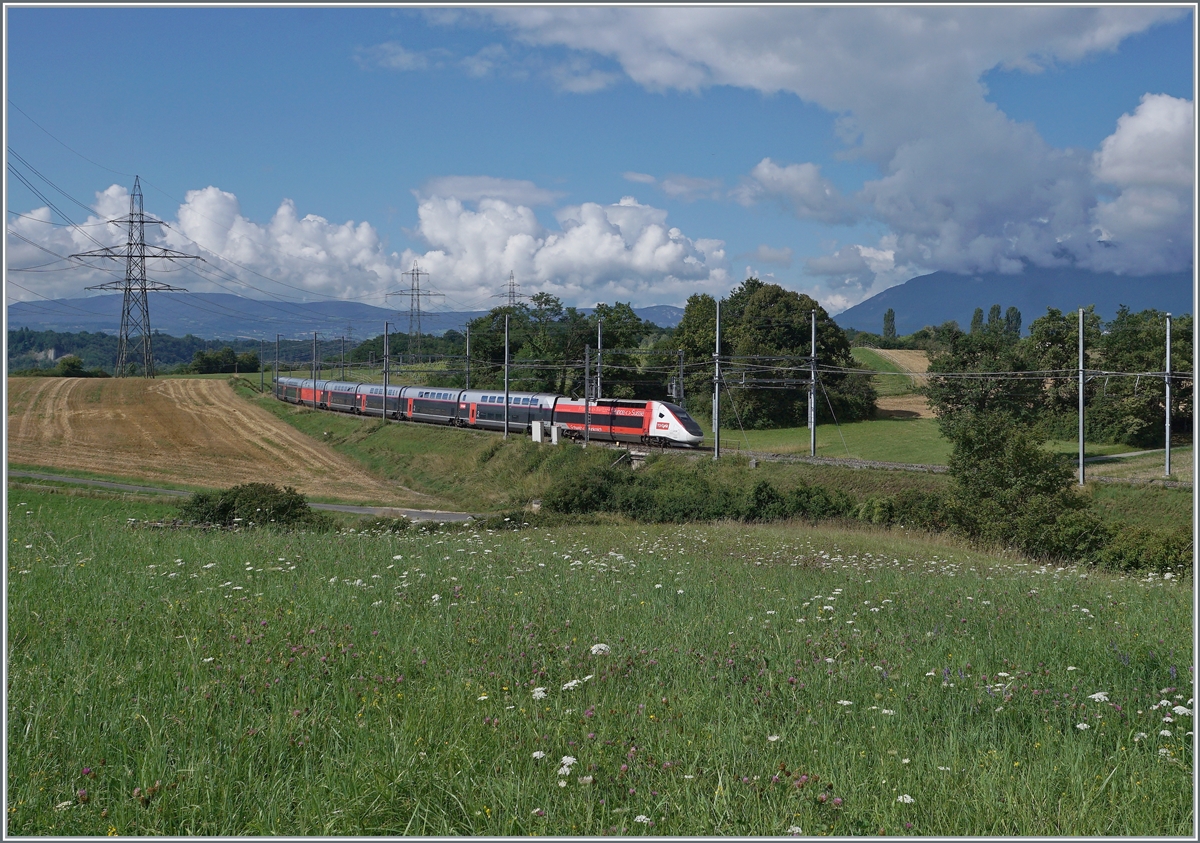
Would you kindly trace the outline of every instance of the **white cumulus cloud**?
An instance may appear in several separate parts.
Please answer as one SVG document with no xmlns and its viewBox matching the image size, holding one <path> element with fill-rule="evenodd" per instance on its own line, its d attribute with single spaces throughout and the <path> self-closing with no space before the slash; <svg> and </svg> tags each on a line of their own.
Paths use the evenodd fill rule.
<svg viewBox="0 0 1200 843">
<path fill-rule="evenodd" d="M 462 295 L 490 296 L 511 271 L 523 286 L 549 292 L 569 303 L 619 300 L 642 304 L 682 300 L 697 289 L 722 290 L 729 280 L 723 241 L 691 238 L 667 224 L 667 212 L 625 197 L 615 204 L 584 203 L 556 210 L 557 231 L 542 226 L 530 208 L 495 199 L 481 200 L 475 209 L 454 197 L 431 196 L 420 201 L 416 234 L 432 247 L 423 253 L 407 249 L 400 257 L 405 266 L 414 260 L 430 272 L 431 282 L 440 289 L 453 285 Z"/>
<path fill-rule="evenodd" d="M 767 199 L 779 200 L 799 218 L 817 220 L 828 223 L 851 223 L 854 218 L 851 203 L 841 195 L 831 182 L 821 176 L 820 167 L 812 163 L 778 165 L 769 158 L 764 158 L 732 193 L 737 202 L 748 205 Z"/>
</svg>

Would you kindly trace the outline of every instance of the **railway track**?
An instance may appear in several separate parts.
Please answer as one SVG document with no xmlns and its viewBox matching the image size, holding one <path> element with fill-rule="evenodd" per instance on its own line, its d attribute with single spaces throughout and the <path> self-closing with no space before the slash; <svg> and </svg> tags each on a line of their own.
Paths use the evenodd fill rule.
<svg viewBox="0 0 1200 843">
<path fill-rule="evenodd" d="M 723 456 L 738 456 L 761 462 L 794 463 L 843 467 L 859 470 L 879 470 L 902 471 L 932 474 L 945 474 L 948 470 L 946 465 L 901 463 L 850 458 L 818 457 L 795 454 L 782 454 L 759 451 L 722 449 Z M 693 458 L 706 457 L 711 458 L 713 451 L 712 446 L 658 445 L 647 445 L 618 442 L 590 441 L 589 446 L 628 453 L 631 460 L 637 462 L 652 453 L 671 453 Z M 1168 488 L 1193 488 L 1193 484 L 1187 481 L 1151 480 L 1099 477 L 1091 477 L 1097 482 L 1159 485 Z M 386 419 L 390 424 L 425 424 L 404 419 Z M 566 443 L 580 445 L 580 440 L 566 439 Z M 503 435 L 495 431 L 484 430 L 480 432 Z M 527 434 L 512 434 L 523 436 Z"/>
</svg>

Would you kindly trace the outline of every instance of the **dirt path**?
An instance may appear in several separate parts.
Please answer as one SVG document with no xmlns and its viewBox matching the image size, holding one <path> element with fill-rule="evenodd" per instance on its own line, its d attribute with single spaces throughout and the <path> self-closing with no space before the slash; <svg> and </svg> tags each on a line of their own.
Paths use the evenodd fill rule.
<svg viewBox="0 0 1200 843">
<path fill-rule="evenodd" d="M 206 379 L 132 379 L 11 378 L 8 382 L 8 454 L 10 462 L 221 489 L 244 482 L 267 482 L 292 486 L 304 494 L 365 503 L 400 505 L 437 505 L 435 500 L 369 474 L 347 458 L 276 419 L 273 415 L 240 399 L 225 381 Z"/>
</svg>

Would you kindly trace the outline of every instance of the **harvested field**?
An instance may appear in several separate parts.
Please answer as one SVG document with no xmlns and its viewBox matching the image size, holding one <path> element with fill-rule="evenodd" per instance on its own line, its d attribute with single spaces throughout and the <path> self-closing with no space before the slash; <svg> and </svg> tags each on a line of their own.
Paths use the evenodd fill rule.
<svg viewBox="0 0 1200 843">
<path fill-rule="evenodd" d="M 362 467 L 237 396 L 226 381 L 206 379 L 117 379 L 13 378 L 8 381 L 8 452 L 9 462 L 205 488 L 222 488 L 246 482 L 267 482 L 292 486 L 307 496 L 382 505 L 407 506 L 436 506 L 439 501 L 368 473 Z"/>
<path fill-rule="evenodd" d="M 919 350 L 894 350 L 872 349 L 875 353 L 891 362 L 907 373 L 923 373 L 928 370 L 929 360 L 927 352 Z M 928 379 L 921 377 L 912 377 L 915 386 L 924 386 Z"/>
<path fill-rule="evenodd" d="M 881 396 L 877 398 L 876 403 L 879 418 L 905 419 L 924 418 L 934 418 L 934 414 L 923 396 L 912 394 L 907 395 Z"/>
</svg>

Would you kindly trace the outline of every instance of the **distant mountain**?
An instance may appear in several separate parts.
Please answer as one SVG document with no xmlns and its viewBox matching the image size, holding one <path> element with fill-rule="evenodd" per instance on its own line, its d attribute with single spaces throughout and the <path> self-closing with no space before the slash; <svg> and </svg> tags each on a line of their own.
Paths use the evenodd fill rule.
<svg viewBox="0 0 1200 843">
<path fill-rule="evenodd" d="M 157 293 L 150 296 L 150 322 L 152 330 L 179 337 L 189 334 L 206 339 L 231 339 L 237 337 L 274 340 L 277 333 L 288 340 L 309 337 L 316 330 L 327 338 L 344 336 L 359 339 L 381 335 L 386 320 L 397 332 L 408 332 L 409 311 L 377 307 L 356 302 L 328 301 L 303 303 L 255 300 L 228 294 L 187 293 Z M 8 307 L 8 328 L 28 327 L 32 330 L 119 333 L 123 298 L 120 294 L 84 298 L 12 303 Z M 448 330 L 462 330 L 468 321 L 483 315 L 485 311 L 457 312 L 426 311 L 421 313 L 421 332 L 440 335 Z M 682 317 L 683 309 L 667 305 L 634 309 L 640 317 L 662 327 L 675 327 Z M 594 308 L 581 308 L 581 312 L 590 313 Z"/>
<path fill-rule="evenodd" d="M 1125 305 L 1135 312 L 1151 308 L 1176 314 L 1194 313 L 1193 273 L 1185 272 L 1134 277 L 1072 269 L 1052 269 L 1028 267 L 1019 275 L 992 273 L 971 275 L 942 272 L 916 277 L 876 295 L 833 317 L 839 326 L 881 334 L 884 314 L 889 308 L 894 309 L 897 335 L 909 334 L 923 327 L 953 320 L 966 330 L 976 308 L 982 308 L 986 316 L 991 304 L 1000 304 L 1002 311 L 1013 305 L 1021 311 L 1023 332 L 1050 307 L 1069 313 L 1092 304 L 1104 320 L 1114 318 L 1119 305 Z"/>
</svg>

